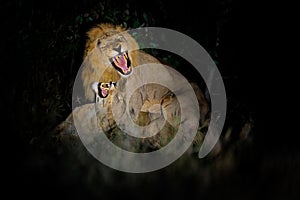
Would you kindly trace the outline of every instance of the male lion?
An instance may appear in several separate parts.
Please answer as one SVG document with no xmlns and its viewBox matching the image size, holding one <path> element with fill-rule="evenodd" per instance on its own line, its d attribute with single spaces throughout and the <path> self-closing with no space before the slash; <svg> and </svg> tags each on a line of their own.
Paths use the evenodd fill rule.
<svg viewBox="0 0 300 200">
<path fill-rule="evenodd" d="M 169 80 L 175 87 L 177 96 L 168 88 L 162 85 L 153 83 L 147 84 L 134 89 L 134 85 L 138 85 L 145 77 L 154 73 L 146 68 L 139 68 L 137 67 L 148 63 L 155 64 L 161 64 L 157 59 L 139 49 L 135 40 L 121 26 L 117 26 L 110 24 L 99 24 L 93 28 L 87 33 L 88 38 L 84 55 L 84 61 L 79 72 L 81 80 L 78 85 L 83 88 L 84 98 L 88 104 L 80 106 L 73 111 L 74 116 L 70 115 L 66 121 L 59 126 L 60 132 L 64 132 L 64 130 L 76 130 L 73 128 L 69 128 L 70 121 L 77 120 L 80 124 L 81 130 L 97 130 L 102 131 L 112 140 L 123 148 L 131 151 L 142 152 L 160 148 L 166 145 L 175 135 L 181 123 L 188 120 L 181 117 L 182 111 L 188 112 L 190 116 L 195 116 L 199 115 L 199 110 L 189 105 L 193 104 L 198 106 L 197 99 L 199 104 L 202 124 L 204 121 L 209 109 L 208 104 L 202 92 L 196 84 L 191 83 L 197 98 L 193 99 L 182 82 L 178 79 L 178 75 L 170 74 L 168 70 L 161 68 L 161 71 L 165 73 L 163 80 Z M 135 125 L 142 127 L 150 127 L 138 129 L 137 137 L 127 136 L 124 138 L 123 130 L 136 132 Z M 90 110 L 95 108 L 93 104 L 97 101 L 96 105 L 96 115 L 90 115 Z M 116 88 L 112 91 L 108 91 L 110 87 L 111 82 L 116 83 Z M 157 134 L 146 137 L 147 132 L 156 132 Z M 178 98 L 184 99 L 183 103 L 179 103 Z M 167 121 L 160 127 L 162 120 Z M 101 98 L 102 100 L 99 106 L 99 100 L 95 100 Z M 115 141 L 117 137 L 122 141 Z"/>
<path fill-rule="evenodd" d="M 91 88 L 91 84 L 96 81 L 101 82 L 116 82 L 122 77 L 120 76 L 126 77 L 130 75 L 135 67 L 145 63 L 160 63 L 158 60 L 142 51 L 136 50 L 131 51 L 130 49 L 138 49 L 139 47 L 135 40 L 126 32 L 124 28 L 110 24 L 104 23 L 106 24 L 100 24 L 91 29 L 87 34 L 88 35 L 88 39 L 86 43 L 84 57 L 87 61 L 83 69 L 81 78 L 82 78 L 85 93 L 85 97 L 89 100 L 94 100 L 94 94 Z"/>
</svg>

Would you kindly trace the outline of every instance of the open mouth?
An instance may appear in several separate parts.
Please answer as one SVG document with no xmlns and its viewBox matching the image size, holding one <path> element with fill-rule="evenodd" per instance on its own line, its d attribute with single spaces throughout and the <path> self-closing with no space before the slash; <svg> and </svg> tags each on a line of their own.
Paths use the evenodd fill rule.
<svg viewBox="0 0 300 200">
<path fill-rule="evenodd" d="M 101 91 L 101 95 L 99 95 L 103 98 L 107 97 L 108 93 L 109 92 L 105 89 L 102 89 Z"/>
<path fill-rule="evenodd" d="M 102 98 L 106 98 L 108 95 L 108 91 L 110 87 L 111 86 L 107 83 L 99 83 L 98 89 L 99 91 L 99 96 Z"/>
<path fill-rule="evenodd" d="M 131 74 L 132 70 L 131 63 L 128 54 L 128 52 L 127 51 L 119 54 L 112 58 L 110 58 L 110 61 L 116 70 L 120 72 L 123 75 L 127 76 Z"/>
</svg>

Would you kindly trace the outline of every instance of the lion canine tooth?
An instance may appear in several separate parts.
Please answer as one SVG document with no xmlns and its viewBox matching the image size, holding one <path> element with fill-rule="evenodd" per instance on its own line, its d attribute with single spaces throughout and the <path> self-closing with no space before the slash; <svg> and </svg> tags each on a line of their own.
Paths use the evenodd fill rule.
<svg viewBox="0 0 300 200">
<path fill-rule="evenodd" d="M 117 56 L 114 58 L 114 62 L 116 63 L 119 63 L 119 60 Z"/>
</svg>

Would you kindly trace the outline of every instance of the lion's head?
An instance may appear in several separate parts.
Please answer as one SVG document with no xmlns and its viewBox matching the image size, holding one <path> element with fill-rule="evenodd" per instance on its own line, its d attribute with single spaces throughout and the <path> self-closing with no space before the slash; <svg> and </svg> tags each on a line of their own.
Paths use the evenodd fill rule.
<svg viewBox="0 0 300 200">
<path fill-rule="evenodd" d="M 132 74 L 134 65 L 138 62 L 137 60 L 136 51 L 139 47 L 135 40 L 127 33 L 123 27 L 110 24 L 99 24 L 93 28 L 87 33 L 88 39 L 86 43 L 84 58 L 87 62 L 84 62 L 84 66 L 82 76 L 83 83 L 85 90 L 87 99 L 92 100 L 93 96 L 91 86 L 92 83 L 97 82 L 117 82 L 122 76 L 127 77 Z"/>
</svg>

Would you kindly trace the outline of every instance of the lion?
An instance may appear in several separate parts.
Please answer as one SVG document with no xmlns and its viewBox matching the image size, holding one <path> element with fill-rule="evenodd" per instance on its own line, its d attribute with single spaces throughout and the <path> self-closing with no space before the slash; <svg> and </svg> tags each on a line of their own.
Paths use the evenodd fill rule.
<svg viewBox="0 0 300 200">
<path fill-rule="evenodd" d="M 139 49 L 138 45 L 134 38 L 121 26 L 104 23 L 97 25 L 87 32 L 88 38 L 86 42 L 84 54 L 84 61 L 79 73 L 81 80 L 80 85 L 83 89 L 85 102 L 87 106 L 83 105 L 73 110 L 81 124 L 83 123 L 80 116 L 86 120 L 88 115 L 91 119 L 87 120 L 86 129 L 94 130 L 99 128 L 112 140 L 120 146 L 125 149 L 136 152 L 143 152 L 155 150 L 167 145 L 174 136 L 181 122 L 186 119 L 181 119 L 182 109 L 189 109 L 190 116 L 197 115 L 197 109 L 189 108 L 188 105 L 180 105 L 178 99 L 170 89 L 161 85 L 153 83 L 141 86 L 133 91 L 132 80 L 134 86 L 136 81 L 143 79 L 144 74 L 150 74 L 154 72 L 137 67 L 148 63 L 155 64 L 162 64 L 159 60 Z M 204 96 L 200 88 L 194 83 L 190 83 L 197 98 L 194 100 L 199 103 L 201 120 L 200 125 L 207 124 L 207 116 L 209 109 L 209 105 Z M 116 137 L 123 135 L 119 133 L 126 129 L 133 130 L 135 124 L 141 127 L 151 127 L 142 129 L 139 133 L 141 138 L 130 136 L 126 136 L 125 142 L 116 141 Z M 177 82 L 177 77 L 170 74 L 165 69 L 167 76 L 163 79 L 168 79 L 178 86 L 178 93 L 188 101 L 192 100 L 187 98 L 189 95 L 184 89 L 181 82 Z M 63 127 L 67 125 L 70 126 L 70 121 L 74 120 L 74 116 L 69 116 L 66 123 L 62 123 L 59 127 L 60 133 L 64 130 L 74 130 L 74 128 Z M 101 105 L 97 103 L 98 110 L 94 116 L 88 114 L 92 104 L 101 102 Z M 155 135 L 150 137 L 143 137 L 148 131 L 153 132 L 159 132 Z M 157 125 L 164 119 L 167 121 L 161 127 Z M 88 125 L 92 121 L 97 121 L 96 125 Z M 115 118 L 120 119 L 117 125 Z M 126 146 L 129 139 L 130 147 Z M 113 82 L 114 89 L 110 91 Z M 129 123 L 130 117 L 134 123 Z M 202 133 L 199 138 L 204 138 Z M 124 101 L 129 98 L 129 102 Z"/>
<path fill-rule="evenodd" d="M 157 59 L 139 50 L 139 46 L 133 38 L 126 31 L 122 26 L 118 26 L 106 23 L 97 25 L 87 32 L 88 38 L 86 42 L 83 59 L 88 59 L 88 64 L 84 66 L 81 77 L 82 79 L 86 99 L 92 101 L 94 100 L 94 94 L 91 88 L 91 84 L 96 81 L 108 83 L 109 82 L 117 82 L 120 78 L 129 76 L 132 72 L 134 67 L 138 66 L 144 63 L 160 63 Z"/>
</svg>

